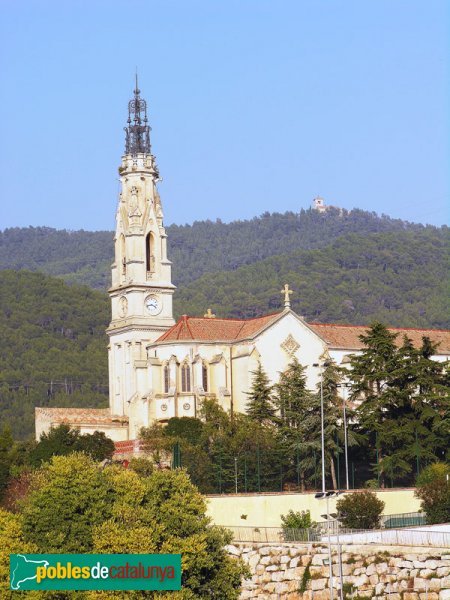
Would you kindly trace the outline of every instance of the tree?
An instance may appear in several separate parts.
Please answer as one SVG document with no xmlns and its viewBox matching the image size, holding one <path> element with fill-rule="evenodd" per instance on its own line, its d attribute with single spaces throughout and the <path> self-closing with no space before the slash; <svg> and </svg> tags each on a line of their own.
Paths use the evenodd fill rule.
<svg viewBox="0 0 450 600">
<path fill-rule="evenodd" d="M 22 516 L 0 509 L 0 595 L 3 600 L 13 600 L 21 593 L 19 592 L 10 590 L 10 570 L 9 566 L 10 558 L 9 554 L 28 553 L 37 553 L 37 547 L 27 542 L 23 534 L 22 521 Z M 37 591 L 35 592 L 26 592 L 27 598 L 37 600 L 42 597 L 42 592 Z"/>
<path fill-rule="evenodd" d="M 232 539 L 231 533 L 222 528 L 213 526 L 206 514 L 206 502 L 181 468 L 171 471 L 156 470 L 143 478 L 134 470 L 114 465 L 102 468 L 85 454 L 78 453 L 54 458 L 37 472 L 33 490 L 27 498 L 23 512 L 23 535 L 25 541 L 33 543 L 39 552 L 72 553 L 88 552 L 103 553 L 182 553 L 182 592 L 179 599 L 191 600 L 204 598 L 237 599 L 240 593 L 240 580 L 247 572 L 242 562 L 226 554 L 225 547 Z M 159 597 L 145 592 L 130 593 L 129 598 Z"/>
<path fill-rule="evenodd" d="M 54 456 L 49 463 L 45 464 L 36 472 L 32 486 L 32 490 L 24 501 L 23 516 L 23 528 L 25 539 L 36 545 L 40 552 L 67 553 L 91 552 L 93 548 L 93 536 L 92 527 L 101 523 L 111 517 L 112 491 L 108 486 L 100 468 L 91 458 L 82 453 L 73 453 L 67 456 Z"/>
<path fill-rule="evenodd" d="M 375 493 L 367 490 L 362 492 L 356 492 L 351 494 L 347 494 L 342 498 L 337 501 L 336 506 L 341 524 L 346 528 L 357 529 L 374 529 L 380 526 L 380 518 L 385 506 L 384 502 L 378 499 Z"/>
<path fill-rule="evenodd" d="M 272 399 L 272 387 L 270 384 L 269 379 L 262 367 L 261 363 L 258 363 L 258 367 L 256 371 L 252 372 L 253 378 L 251 391 L 247 393 L 249 399 L 247 405 L 247 415 L 253 420 L 260 424 L 269 423 L 273 422 L 275 415 L 275 410 Z"/>
<path fill-rule="evenodd" d="M 312 409 L 313 395 L 307 388 L 306 383 L 305 368 L 294 358 L 285 372 L 281 373 L 279 382 L 276 386 L 276 403 L 280 413 L 279 426 L 279 432 L 284 446 L 291 458 L 291 469 L 296 472 L 302 492 L 305 488 L 306 478 L 315 470 L 314 457 L 315 440 L 310 441 L 309 435 L 305 428 L 305 420 Z M 320 435 L 319 437 L 319 449 L 320 447 Z"/>
<path fill-rule="evenodd" d="M 394 442 L 403 443 L 403 436 L 393 415 L 396 403 L 395 394 L 388 385 L 393 373 L 398 369 L 398 360 L 395 342 L 397 335 L 392 333 L 381 323 L 374 323 L 368 330 L 366 334 L 359 336 L 365 347 L 360 354 L 351 356 L 352 379 L 353 381 L 352 398 L 361 404 L 358 409 L 358 420 L 364 431 L 368 433 L 370 447 L 375 448 L 376 456 L 376 463 L 373 468 L 378 475 L 383 486 L 385 476 L 408 472 L 410 468 L 406 460 L 391 461 L 389 457 L 389 450 Z"/>
<path fill-rule="evenodd" d="M 416 496 L 421 499 L 421 508 L 426 514 L 426 520 L 427 524 L 435 524 L 448 523 L 450 520 L 450 487 L 449 483 L 450 475 L 450 465 L 445 463 L 435 463 L 426 467 L 417 478 L 416 486 L 417 484 Z"/>
<path fill-rule="evenodd" d="M 310 510 L 293 512 L 295 511 L 290 510 L 286 515 L 281 515 L 282 528 L 283 532 L 283 537 L 285 541 L 301 541 L 309 539 L 308 532 L 303 530 L 316 526 L 316 523 L 311 521 Z"/>
<path fill-rule="evenodd" d="M 49 433 L 43 433 L 35 447 L 31 449 L 29 456 L 29 463 L 33 466 L 38 466 L 47 461 L 53 456 L 64 456 L 74 452 L 84 452 L 95 460 L 101 461 L 107 458 L 111 458 L 114 451 L 114 442 L 110 439 L 102 432 L 97 432 L 81 435 L 79 431 L 73 429 L 67 424 L 63 423 L 60 425 L 50 429 Z"/>
</svg>

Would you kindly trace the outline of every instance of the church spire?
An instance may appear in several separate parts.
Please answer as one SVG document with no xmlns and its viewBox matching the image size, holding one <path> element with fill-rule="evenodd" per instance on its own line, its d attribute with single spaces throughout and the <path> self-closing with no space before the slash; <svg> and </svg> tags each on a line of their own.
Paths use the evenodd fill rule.
<svg viewBox="0 0 450 600">
<path fill-rule="evenodd" d="M 145 100 L 140 98 L 140 91 L 138 87 L 138 77 L 136 72 L 136 80 L 134 94 L 134 98 L 128 102 L 128 116 L 127 125 L 124 129 L 126 133 L 125 150 L 125 154 L 129 155 L 146 154 L 151 154 L 150 137 L 150 128 L 148 124 L 147 109 L 147 104 Z"/>
</svg>

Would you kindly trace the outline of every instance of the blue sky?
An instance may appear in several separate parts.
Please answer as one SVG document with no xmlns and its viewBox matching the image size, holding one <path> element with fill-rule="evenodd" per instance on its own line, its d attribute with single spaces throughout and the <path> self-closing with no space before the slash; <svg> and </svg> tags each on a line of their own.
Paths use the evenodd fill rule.
<svg viewBox="0 0 450 600">
<path fill-rule="evenodd" d="M 349 208 L 356 207 L 414 221 L 443 224 L 448 218 L 448 4 L 443 0 L 257 0 L 145 0 L 3 0 L 0 6 L 1 115 L 0 146 L 2 173 L 0 227 L 45 225 L 62 229 L 113 229 L 118 188 L 117 169 L 123 149 L 123 133 L 136 65 L 139 71 L 141 89 L 150 106 L 153 148 L 163 179 L 160 188 L 167 224 L 219 218 L 225 221 L 251 218 L 265 211 L 298 211 L 320 193 L 327 203 Z"/>
</svg>

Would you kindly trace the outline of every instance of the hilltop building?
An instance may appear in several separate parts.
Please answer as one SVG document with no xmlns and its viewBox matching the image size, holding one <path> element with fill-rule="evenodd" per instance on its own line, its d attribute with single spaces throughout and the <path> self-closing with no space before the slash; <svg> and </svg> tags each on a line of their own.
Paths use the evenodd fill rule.
<svg viewBox="0 0 450 600">
<path fill-rule="evenodd" d="M 159 173 L 151 147 L 146 103 L 136 85 L 133 98 L 129 103 L 125 150 L 119 170 L 121 189 L 116 216 L 115 257 L 112 266 L 112 285 L 109 290 L 112 317 L 107 332 L 109 339 L 109 409 L 70 409 L 36 408 L 36 436 L 65 421 L 85 434 L 100 430 L 117 442 L 137 439 L 140 429 L 156 421 L 165 422 L 173 416 L 196 417 L 204 397 L 215 397 L 225 410 L 245 412 L 250 386 L 259 361 L 274 384 L 295 356 L 305 367 L 309 387 L 314 390 L 320 375 L 320 367 L 315 366 L 329 356 L 339 364 L 346 364 L 349 355 L 361 349 L 359 337 L 366 329 L 362 326 L 309 323 L 290 309 L 291 290 L 286 284 L 281 292 L 284 306 L 280 312 L 246 320 L 217 318 L 208 308 L 202 317 L 184 315 L 175 323 L 173 318 L 172 299 L 175 289 L 171 279 L 171 264 L 167 255 L 167 235 L 164 228 L 162 203 L 157 188 Z M 444 361 L 450 356 L 450 332 L 430 330 L 396 330 L 409 336 L 415 344 L 420 344 L 422 336 L 426 335 L 439 345 L 437 360 Z M 327 210 L 321 198 L 315 198 L 317 211 Z"/>
</svg>

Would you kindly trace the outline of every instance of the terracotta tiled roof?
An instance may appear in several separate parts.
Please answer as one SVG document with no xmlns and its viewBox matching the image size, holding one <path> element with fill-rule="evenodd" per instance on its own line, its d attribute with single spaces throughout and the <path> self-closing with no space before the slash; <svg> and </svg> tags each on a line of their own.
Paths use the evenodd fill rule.
<svg viewBox="0 0 450 600">
<path fill-rule="evenodd" d="M 251 338 L 267 325 L 277 320 L 283 313 L 277 313 L 247 320 L 233 319 L 209 318 L 182 316 L 177 323 L 160 337 L 156 342 L 172 342 L 180 340 L 190 340 L 210 342 L 228 341 L 232 342 Z M 331 348 L 351 350 L 355 350 L 364 347 L 358 337 L 367 331 L 367 326 L 313 323 L 307 323 L 310 328 L 328 343 Z M 429 336 L 433 343 L 439 344 L 437 354 L 450 354 L 450 330 L 393 328 L 388 330 L 398 334 L 397 343 L 401 345 L 403 335 L 407 335 L 412 341 L 415 346 L 420 346 L 423 336 Z"/>
<path fill-rule="evenodd" d="M 246 320 L 193 317 L 183 315 L 177 323 L 160 337 L 156 342 L 162 342 L 182 340 L 217 341 L 234 341 L 251 337 L 265 326 L 278 318 L 281 313 L 277 313 Z"/>
<path fill-rule="evenodd" d="M 102 409 L 70 408 L 57 408 L 37 407 L 35 410 L 36 416 L 41 416 L 51 421 L 51 423 L 64 423 L 90 425 L 94 425 L 98 424 L 105 425 L 116 425 L 122 423 L 128 423 L 128 416 L 111 415 L 108 408 Z"/>
<path fill-rule="evenodd" d="M 308 323 L 308 326 L 327 342 L 331 348 L 350 349 L 355 350 L 363 347 L 359 337 L 367 332 L 368 326 L 362 326 L 344 325 L 334 324 Z M 438 354 L 450 354 L 450 330 L 443 330 L 404 328 L 389 328 L 390 332 L 398 334 L 396 340 L 397 345 L 401 345 L 405 334 L 413 343 L 417 347 L 421 346 L 422 337 L 426 336 L 430 338 L 432 342 L 439 345 L 437 349 Z"/>
</svg>

